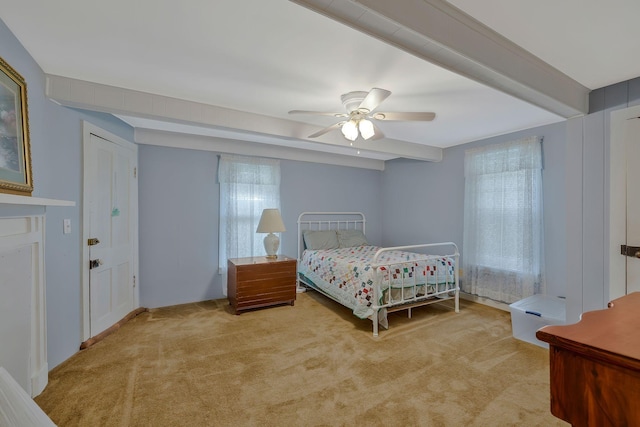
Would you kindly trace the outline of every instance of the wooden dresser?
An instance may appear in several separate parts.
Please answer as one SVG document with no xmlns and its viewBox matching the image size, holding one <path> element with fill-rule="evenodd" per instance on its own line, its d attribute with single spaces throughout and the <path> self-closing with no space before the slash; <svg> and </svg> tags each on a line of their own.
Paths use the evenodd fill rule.
<svg viewBox="0 0 640 427">
<path fill-rule="evenodd" d="M 284 256 L 278 256 L 275 260 L 264 257 L 253 257 L 228 259 L 228 296 L 230 304 L 235 314 L 239 314 L 243 311 L 286 303 L 293 306 L 296 298 L 297 272 L 297 260 Z"/>
<path fill-rule="evenodd" d="M 636 292 L 610 302 L 608 309 L 584 313 L 577 324 L 561 326 L 546 326 L 537 331 L 536 335 L 538 339 L 549 343 L 550 363 L 551 413 L 575 426 L 640 426 L 640 293 Z"/>
</svg>

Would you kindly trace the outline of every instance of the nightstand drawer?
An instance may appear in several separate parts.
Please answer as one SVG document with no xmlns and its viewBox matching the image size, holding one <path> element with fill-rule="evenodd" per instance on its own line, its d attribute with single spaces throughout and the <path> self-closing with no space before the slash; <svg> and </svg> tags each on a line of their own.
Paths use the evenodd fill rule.
<svg viewBox="0 0 640 427">
<path fill-rule="evenodd" d="M 257 264 L 253 266 L 241 266 L 237 268 L 237 280 L 242 283 L 253 281 L 271 281 L 292 278 L 295 280 L 296 275 L 295 272 L 295 262 L 293 263 L 294 267 L 293 272 L 291 263 L 287 262 L 280 263 L 275 263 L 270 265 L 266 264 Z"/>
<path fill-rule="evenodd" d="M 270 305 L 284 303 L 288 303 L 296 299 L 295 286 L 293 292 L 289 289 L 279 290 L 281 291 L 258 292 L 250 294 L 241 295 L 237 295 L 237 307 L 247 308 L 260 305 Z"/>
<path fill-rule="evenodd" d="M 275 281 L 253 281 L 245 282 L 238 286 L 237 285 L 236 294 L 238 298 L 245 297 L 250 295 L 265 294 L 272 294 L 285 292 L 295 293 L 295 287 L 296 285 L 295 278 L 286 280 L 274 282 Z"/>
</svg>

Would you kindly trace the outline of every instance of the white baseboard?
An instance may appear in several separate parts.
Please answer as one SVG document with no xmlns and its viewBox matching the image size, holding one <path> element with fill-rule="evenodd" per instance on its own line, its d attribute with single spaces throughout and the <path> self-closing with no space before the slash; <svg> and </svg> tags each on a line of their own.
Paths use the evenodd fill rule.
<svg viewBox="0 0 640 427">
<path fill-rule="evenodd" d="M 509 304 L 504 303 L 495 301 L 487 298 L 465 293 L 461 291 L 460 294 L 460 298 L 465 300 L 470 301 L 488 306 L 505 311 L 510 312 Z"/>
</svg>

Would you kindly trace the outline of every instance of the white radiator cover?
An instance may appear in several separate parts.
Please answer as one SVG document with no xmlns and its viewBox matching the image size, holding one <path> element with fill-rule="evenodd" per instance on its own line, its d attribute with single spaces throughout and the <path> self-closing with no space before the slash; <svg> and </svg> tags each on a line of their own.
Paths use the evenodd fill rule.
<svg viewBox="0 0 640 427">
<path fill-rule="evenodd" d="M 0 344 L 0 366 L 5 368 L 28 395 L 34 397 L 41 393 L 47 384 L 48 378 L 46 323 L 44 241 L 45 235 L 45 215 L 40 215 L 13 217 L 0 217 Z"/>
</svg>

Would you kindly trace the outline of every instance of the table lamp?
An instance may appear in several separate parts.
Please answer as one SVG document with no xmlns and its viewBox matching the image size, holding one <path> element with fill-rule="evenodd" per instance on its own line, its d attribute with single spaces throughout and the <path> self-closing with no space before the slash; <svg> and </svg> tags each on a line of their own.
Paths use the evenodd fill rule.
<svg viewBox="0 0 640 427">
<path fill-rule="evenodd" d="M 256 231 L 258 233 L 269 233 L 264 239 L 264 246 L 267 254 L 267 258 L 277 258 L 276 254 L 278 250 L 280 239 L 273 232 L 282 232 L 286 231 L 280 213 L 278 209 L 264 209 Z"/>
</svg>

